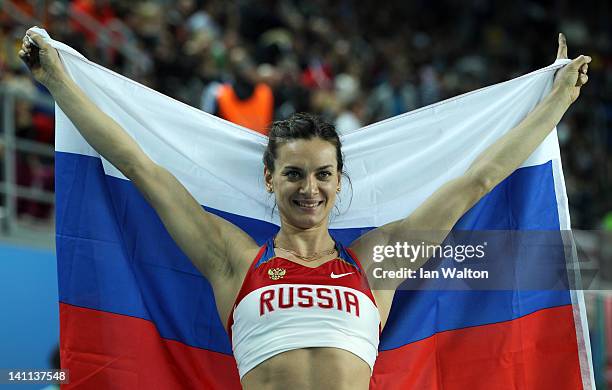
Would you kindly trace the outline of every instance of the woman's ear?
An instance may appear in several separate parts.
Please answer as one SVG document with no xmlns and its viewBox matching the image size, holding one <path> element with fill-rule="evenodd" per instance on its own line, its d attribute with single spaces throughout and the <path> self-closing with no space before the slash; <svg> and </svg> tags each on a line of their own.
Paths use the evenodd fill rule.
<svg viewBox="0 0 612 390">
<path fill-rule="evenodd" d="M 275 192 L 274 191 L 272 180 L 272 174 L 267 167 L 264 167 L 264 178 L 266 189 L 267 192 L 271 193 Z"/>
</svg>

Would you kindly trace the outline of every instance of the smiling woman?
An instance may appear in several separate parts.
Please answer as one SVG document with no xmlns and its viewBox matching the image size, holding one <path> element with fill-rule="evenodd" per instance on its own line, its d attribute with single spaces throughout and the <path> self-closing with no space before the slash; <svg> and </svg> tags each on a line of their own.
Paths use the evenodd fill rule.
<svg viewBox="0 0 612 390">
<path fill-rule="evenodd" d="M 336 195 L 340 190 L 343 162 L 340 139 L 333 126 L 324 122 L 315 116 L 307 114 L 296 114 L 288 120 L 274 123 L 270 131 L 268 146 L 264 155 L 264 174 L 267 190 L 275 195 L 281 218 L 286 223 L 306 229 L 325 224 L 328 216 L 335 203 Z"/>
<path fill-rule="evenodd" d="M 249 389 L 311 389 L 315 388 L 367 389 L 377 355 L 380 333 L 386 324 L 394 294 L 393 289 L 371 291 L 367 278 L 379 264 L 373 260 L 373 247 L 400 242 L 415 242 L 410 232 L 422 230 L 437 232 L 431 244 L 439 244 L 462 215 L 523 163 L 551 131 L 578 96 L 587 79 L 589 56 L 579 56 L 559 72 L 551 91 L 525 119 L 482 153 L 462 175 L 444 184 L 408 216 L 379 227 L 360 237 L 347 248 L 334 241 L 329 232 L 329 217 L 341 185 L 343 162 L 340 139 L 333 126 L 307 114 L 299 114 L 273 125 L 264 159 L 264 177 L 268 191 L 273 192 L 279 208 L 281 224 L 278 234 L 259 247 L 249 235 L 234 225 L 206 211 L 171 173 L 151 160 L 121 126 L 96 106 L 66 73 L 56 51 L 38 34 L 29 30 L 19 54 L 38 80 L 48 88 L 58 105 L 91 146 L 130 179 L 158 214 L 173 239 L 211 284 L 220 317 L 226 321 L 243 388 Z M 559 35 L 558 58 L 568 58 L 565 37 Z M 426 255 L 411 261 L 411 270 L 418 269 L 427 259 Z"/>
</svg>

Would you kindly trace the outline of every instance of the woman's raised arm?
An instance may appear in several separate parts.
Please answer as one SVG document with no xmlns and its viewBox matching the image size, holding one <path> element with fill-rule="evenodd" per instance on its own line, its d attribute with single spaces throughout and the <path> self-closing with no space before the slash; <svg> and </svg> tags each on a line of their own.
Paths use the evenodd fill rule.
<svg viewBox="0 0 612 390">
<path fill-rule="evenodd" d="M 205 211 L 178 180 L 168 171 L 151 160 L 125 130 L 110 117 L 101 111 L 83 92 L 66 73 L 56 50 L 44 41 L 43 37 L 29 30 L 24 38 L 19 55 L 28 66 L 37 80 L 47 87 L 58 105 L 92 147 L 131 180 L 159 215 L 168 231 L 175 241 L 196 266 L 214 285 L 216 281 L 223 282 L 233 275 L 242 264 L 243 257 L 248 256 L 257 250 L 257 245 L 245 232 L 225 220 Z"/>
</svg>

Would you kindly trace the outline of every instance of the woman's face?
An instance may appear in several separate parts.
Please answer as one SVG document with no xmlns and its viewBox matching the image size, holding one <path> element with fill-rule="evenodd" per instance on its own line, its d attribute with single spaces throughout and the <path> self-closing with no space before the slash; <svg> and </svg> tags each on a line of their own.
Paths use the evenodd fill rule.
<svg viewBox="0 0 612 390">
<path fill-rule="evenodd" d="M 274 191 L 282 223 L 301 229 L 308 229 L 327 224 L 329 214 L 335 203 L 336 194 L 340 187 L 340 177 L 337 166 L 336 150 L 334 145 L 317 137 L 309 140 L 295 140 L 279 146 L 275 166 L 275 172 L 271 173 L 266 169 L 264 173 L 267 186 Z"/>
</svg>

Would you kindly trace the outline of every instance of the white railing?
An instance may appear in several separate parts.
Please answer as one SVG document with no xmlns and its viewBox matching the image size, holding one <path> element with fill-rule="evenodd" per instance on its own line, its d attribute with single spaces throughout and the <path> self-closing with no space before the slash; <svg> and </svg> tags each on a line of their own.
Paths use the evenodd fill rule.
<svg viewBox="0 0 612 390">
<path fill-rule="evenodd" d="M 0 93 L 2 124 L 2 131 L 0 135 L 0 147 L 2 151 L 3 178 L 0 182 L 0 194 L 4 200 L 0 205 L 0 235 L 7 236 L 14 232 L 17 225 L 17 198 L 21 198 L 54 205 L 55 200 L 54 193 L 36 188 L 24 187 L 17 184 L 16 169 L 16 158 L 19 151 L 41 156 L 54 157 L 54 149 L 51 145 L 16 137 L 15 108 L 16 99 L 24 99 L 39 105 L 43 105 L 53 108 L 53 101 L 47 96 L 37 93 L 25 93 L 17 88 L 12 88 L 7 84 L 2 84 L 0 88 Z"/>
</svg>

